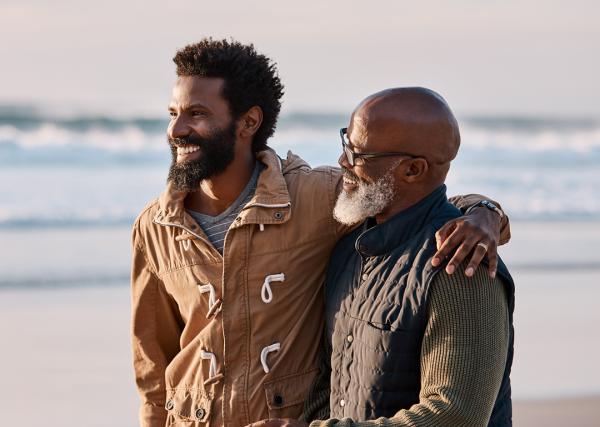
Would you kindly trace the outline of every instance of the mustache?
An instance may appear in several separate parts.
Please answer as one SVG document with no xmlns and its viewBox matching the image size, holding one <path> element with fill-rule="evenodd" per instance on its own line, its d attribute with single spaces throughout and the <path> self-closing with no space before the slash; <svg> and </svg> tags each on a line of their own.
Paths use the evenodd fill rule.
<svg viewBox="0 0 600 427">
<path fill-rule="evenodd" d="M 189 135 L 185 137 L 175 138 L 168 138 L 168 141 L 171 146 L 178 145 L 190 145 L 203 146 L 205 142 L 205 139 L 197 135 Z"/>
<path fill-rule="evenodd" d="M 351 180 L 359 182 L 362 181 L 359 177 L 355 175 L 352 171 L 342 166 L 341 168 L 343 173 L 343 176 Z"/>
</svg>

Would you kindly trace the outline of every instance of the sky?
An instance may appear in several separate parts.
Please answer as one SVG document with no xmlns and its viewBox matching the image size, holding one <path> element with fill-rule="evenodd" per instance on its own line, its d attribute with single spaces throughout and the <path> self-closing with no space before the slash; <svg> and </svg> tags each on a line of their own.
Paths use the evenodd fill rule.
<svg viewBox="0 0 600 427">
<path fill-rule="evenodd" d="M 105 0 L 91 3 L 79 0 L 0 0 L 0 106 L 17 104 L 66 112 L 100 112 L 113 115 L 139 114 L 165 117 L 174 75 L 173 55 L 177 49 L 206 36 L 233 38 L 253 45 L 276 62 L 285 87 L 284 111 L 349 112 L 364 97 L 383 88 L 402 86 L 427 86 L 443 94 L 455 111 L 464 114 L 600 118 L 600 3 L 591 0 L 547 1 L 521 0 L 371 1 L 337 0 L 314 2 L 261 0 L 237 2 Z"/>
</svg>

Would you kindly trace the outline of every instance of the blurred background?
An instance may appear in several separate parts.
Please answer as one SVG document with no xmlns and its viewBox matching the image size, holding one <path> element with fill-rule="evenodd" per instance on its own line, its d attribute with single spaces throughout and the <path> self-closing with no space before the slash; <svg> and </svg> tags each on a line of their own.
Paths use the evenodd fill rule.
<svg viewBox="0 0 600 427">
<path fill-rule="evenodd" d="M 205 36 L 233 38 L 251 44 L 277 62 L 286 93 L 278 129 L 270 144 L 283 156 L 290 149 L 314 165 L 335 164 L 339 153 L 339 128 L 347 125 L 352 110 L 363 97 L 387 87 L 423 85 L 442 93 L 459 118 L 463 142 L 448 179 L 449 194 L 480 192 L 499 201 L 512 220 L 513 240 L 500 250 L 517 283 L 516 352 L 512 375 L 516 425 L 600 425 L 600 333 L 600 256 L 596 244 L 600 239 L 600 62 L 600 4 L 588 0 L 428 1 L 345 1 L 281 3 L 272 0 L 232 3 L 182 2 L 1 0 L 0 5 L 0 221 L 0 402 L 3 424 L 29 426 L 135 426 L 139 401 L 134 387 L 129 346 L 129 233 L 133 219 L 164 187 L 170 156 L 166 142 L 167 106 L 175 76 L 172 58 L 176 50 Z"/>
</svg>

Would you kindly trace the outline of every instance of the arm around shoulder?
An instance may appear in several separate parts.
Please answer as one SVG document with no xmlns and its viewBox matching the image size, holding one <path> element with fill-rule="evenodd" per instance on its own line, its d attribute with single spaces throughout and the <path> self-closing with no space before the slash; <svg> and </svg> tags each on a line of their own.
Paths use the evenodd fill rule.
<svg viewBox="0 0 600 427">
<path fill-rule="evenodd" d="M 509 242 L 511 237 L 510 222 L 508 217 L 498 202 L 486 196 L 478 194 L 469 194 L 465 195 L 459 195 L 450 197 L 449 200 L 453 205 L 460 209 L 463 214 L 470 208 L 478 204 L 484 200 L 489 200 L 503 212 L 502 218 L 499 218 L 500 222 L 500 235 L 498 245 L 503 245 Z"/>
</svg>

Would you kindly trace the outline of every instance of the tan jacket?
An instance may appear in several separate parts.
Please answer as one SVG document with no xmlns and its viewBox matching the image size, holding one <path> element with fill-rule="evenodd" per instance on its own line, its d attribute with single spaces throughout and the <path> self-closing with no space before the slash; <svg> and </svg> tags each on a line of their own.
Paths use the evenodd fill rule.
<svg viewBox="0 0 600 427">
<path fill-rule="evenodd" d="M 264 418 L 301 416 L 303 403 L 316 373 L 322 323 L 322 282 L 330 253 L 343 228 L 331 217 L 340 171 L 328 167 L 312 169 L 298 157 L 291 154 L 282 162 L 271 149 L 258 154 L 258 160 L 266 165 L 260 176 L 254 198 L 246 205 L 227 233 L 223 257 L 212 245 L 192 217 L 186 213 L 183 204 L 186 194 L 168 187 L 164 194 L 141 213 L 134 225 L 133 238 L 132 300 L 133 312 L 133 350 L 136 379 L 143 402 L 140 415 L 142 426 L 241 426 Z"/>
<path fill-rule="evenodd" d="M 261 173 L 254 197 L 244 208 L 227 233 L 223 257 L 210 243 L 196 222 L 184 209 L 185 193 L 176 191 L 169 186 L 160 198 L 148 206 L 136 220 L 133 230 L 132 303 L 132 327 L 134 366 L 138 388 L 142 399 L 140 417 L 142 426 L 242 426 L 264 418 L 299 417 L 316 373 L 323 320 L 322 286 L 330 252 L 340 236 L 348 231 L 331 217 L 341 171 L 328 167 L 312 169 L 298 157 L 289 153 L 286 160 L 280 160 L 272 149 L 258 153 L 258 158 L 266 167 Z M 474 195 L 453 200 L 456 205 L 463 208 L 480 200 L 482 196 Z M 502 232 L 507 238 L 508 228 L 506 221 Z"/>
</svg>

